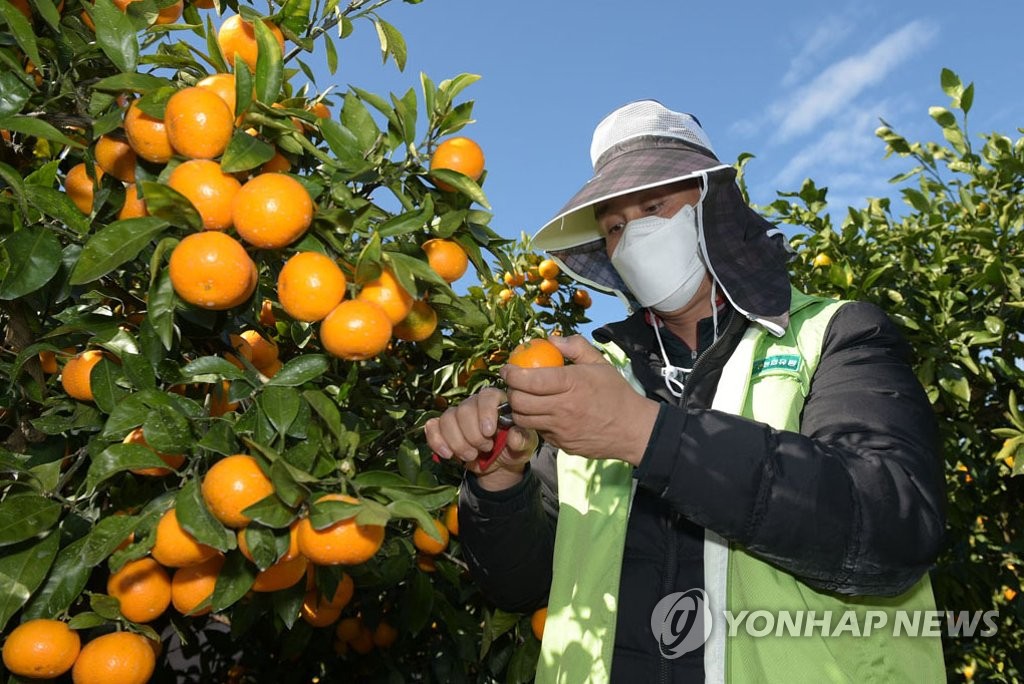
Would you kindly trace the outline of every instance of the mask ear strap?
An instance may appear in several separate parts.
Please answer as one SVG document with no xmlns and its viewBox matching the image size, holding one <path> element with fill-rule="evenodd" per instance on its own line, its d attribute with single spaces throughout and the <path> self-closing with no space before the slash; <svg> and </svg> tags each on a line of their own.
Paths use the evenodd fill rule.
<svg viewBox="0 0 1024 684">
<path fill-rule="evenodd" d="M 656 317 L 651 314 L 650 319 L 662 356 L 664 364 L 661 373 L 667 389 L 671 394 L 677 398 L 681 398 L 685 390 L 685 384 L 677 377 L 681 374 L 685 375 L 693 370 L 672 365 L 669 359 L 660 334 L 660 326 Z"/>
</svg>

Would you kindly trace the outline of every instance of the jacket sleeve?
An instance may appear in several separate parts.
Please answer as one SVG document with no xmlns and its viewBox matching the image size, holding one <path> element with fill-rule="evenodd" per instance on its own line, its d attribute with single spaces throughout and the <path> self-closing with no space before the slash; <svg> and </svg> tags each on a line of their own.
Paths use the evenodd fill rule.
<svg viewBox="0 0 1024 684">
<path fill-rule="evenodd" d="M 554 447 L 543 445 L 528 466 L 520 483 L 506 490 L 494 492 L 483 489 L 477 482 L 475 475 L 467 473 L 460 490 L 459 505 L 460 537 L 463 554 L 473 578 L 487 599 L 499 608 L 512 612 L 529 612 L 545 605 L 550 588 L 557 512 L 557 476 Z"/>
<path fill-rule="evenodd" d="M 896 327 L 880 309 L 866 302 L 843 305 L 831 321 L 802 414 L 800 433 L 778 431 L 764 424 L 722 412 L 663 405 L 646 452 L 637 472 L 639 485 L 662 497 L 688 518 L 792 574 L 816 589 L 851 595 L 896 595 L 909 589 L 928 570 L 940 550 L 944 532 L 944 480 L 934 415 L 908 361 L 909 348 Z"/>
</svg>

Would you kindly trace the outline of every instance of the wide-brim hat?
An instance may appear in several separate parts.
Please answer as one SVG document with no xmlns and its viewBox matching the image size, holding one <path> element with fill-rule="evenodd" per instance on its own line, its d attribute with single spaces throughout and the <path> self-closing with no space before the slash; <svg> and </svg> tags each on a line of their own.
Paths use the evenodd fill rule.
<svg viewBox="0 0 1024 684">
<path fill-rule="evenodd" d="M 697 118 L 689 114 L 672 111 L 654 100 L 644 100 L 622 106 L 603 119 L 595 130 L 591 151 L 594 175 L 535 235 L 531 246 L 548 252 L 570 277 L 581 283 L 618 296 L 631 311 L 639 306 L 607 256 L 605 240 L 594 213 L 595 204 L 626 194 L 692 178 L 701 179 L 701 199 L 696 207 L 699 239 L 704 263 L 727 299 L 744 316 L 760 323 L 777 336 L 787 327 L 791 293 L 787 265 L 792 253 L 781 231 L 753 210 L 745 201 L 736 182 L 736 168 L 720 162 Z"/>
<path fill-rule="evenodd" d="M 691 114 L 671 111 L 655 100 L 642 100 L 620 107 L 603 119 L 595 130 L 591 150 L 594 175 L 534 237 L 533 247 L 553 252 L 575 247 L 604 238 L 594 215 L 594 205 L 618 196 L 691 178 L 699 177 L 701 173 L 723 168 L 698 120 Z"/>
</svg>

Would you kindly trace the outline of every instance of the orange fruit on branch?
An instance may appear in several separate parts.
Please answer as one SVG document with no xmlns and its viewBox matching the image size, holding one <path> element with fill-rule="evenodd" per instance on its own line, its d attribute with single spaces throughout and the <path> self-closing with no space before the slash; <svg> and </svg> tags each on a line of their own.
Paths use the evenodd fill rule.
<svg viewBox="0 0 1024 684">
<path fill-rule="evenodd" d="M 87 350 L 70 359 L 65 365 L 62 371 L 61 378 L 62 387 L 67 394 L 73 398 L 82 401 L 93 401 L 94 397 L 91 386 L 91 370 L 105 357 L 101 350 Z"/>
<path fill-rule="evenodd" d="M 454 137 L 446 140 L 437 147 L 431 157 L 430 164 L 430 170 L 447 169 L 461 173 L 477 182 L 483 173 L 485 161 L 483 151 L 475 141 L 465 137 Z M 440 189 L 451 192 L 454 188 L 447 184 L 439 181 L 434 181 Z"/>
<path fill-rule="evenodd" d="M 136 154 L 127 142 L 114 138 L 108 135 L 103 135 L 96 143 L 94 150 L 95 162 L 103 171 L 124 182 L 129 183 L 135 183 Z"/>
<path fill-rule="evenodd" d="M 203 498 L 212 515 L 225 525 L 234 528 L 243 527 L 251 522 L 251 518 L 244 514 L 243 510 L 274 492 L 273 484 L 263 472 L 255 458 L 245 454 L 236 454 L 222 459 L 213 465 L 203 478 L 201 488 Z"/>
<path fill-rule="evenodd" d="M 326 350 L 334 356 L 348 360 L 363 360 L 375 357 L 386 349 L 391 337 L 393 326 L 383 309 L 375 303 L 358 300 L 346 300 L 337 305 L 323 320 L 320 325 L 320 340 Z"/>
<path fill-rule="evenodd" d="M 252 586 L 252 590 L 256 592 L 273 592 L 289 588 L 295 585 L 305 577 L 309 563 L 308 559 L 298 554 L 293 558 L 280 560 L 258 573 Z"/>
<path fill-rule="evenodd" d="M 438 324 L 438 315 L 425 299 L 415 301 L 409 314 L 398 324 L 394 326 L 393 331 L 394 337 L 401 340 L 419 342 L 428 339 L 434 332 Z"/>
<path fill-rule="evenodd" d="M 554 344 L 544 338 L 535 338 L 519 345 L 509 354 L 508 364 L 526 368 L 555 367 L 564 365 L 564 358 L 562 354 Z"/>
<path fill-rule="evenodd" d="M 217 32 L 217 43 L 227 63 L 234 66 L 236 53 L 246 64 L 254 74 L 258 55 L 258 47 L 255 31 L 253 24 L 244 20 L 238 15 L 233 15 L 224 20 Z M 264 20 L 265 25 L 269 28 L 283 51 L 284 47 L 284 35 L 276 25 Z"/>
<path fill-rule="evenodd" d="M 255 266 L 242 245 L 235 239 L 221 232 L 208 231 L 187 235 L 173 250 L 169 262 L 170 278 L 175 291 L 186 302 L 205 309 L 222 310 L 237 306 L 255 286 L 254 278 Z"/>
<path fill-rule="evenodd" d="M 557 263 L 551 259 L 543 259 L 537 267 L 538 274 L 545 279 L 553 279 L 557 278 L 561 271 Z"/>
<path fill-rule="evenodd" d="M 262 249 L 279 249 L 293 242 L 303 235 L 312 223 L 314 209 L 312 200 L 303 185 L 291 176 L 279 173 L 261 173 L 245 183 L 236 195 L 233 206 L 233 224 L 240 237 L 249 244 Z"/>
<path fill-rule="evenodd" d="M 188 532 L 179 523 L 175 509 L 171 508 L 164 513 L 157 525 L 155 542 L 151 552 L 152 557 L 162 565 L 169 567 L 185 567 L 201 563 L 218 554 L 217 550 L 199 542 Z"/>
<path fill-rule="evenodd" d="M 209 613 L 211 609 L 209 605 L 201 609 L 197 608 L 213 595 L 217 580 L 225 562 L 224 556 L 218 553 L 203 562 L 177 569 L 172 577 L 171 586 L 172 605 L 181 615 L 197 616 Z"/>
<path fill-rule="evenodd" d="M 576 289 L 572 296 L 572 303 L 584 309 L 588 309 L 592 304 L 592 298 L 588 291 L 583 289 Z"/>
<path fill-rule="evenodd" d="M 300 615 L 306 622 L 315 627 L 326 627 L 336 622 L 339 618 L 342 609 L 331 606 L 326 600 L 321 599 L 316 591 L 307 591 L 301 610 Z"/>
<path fill-rule="evenodd" d="M 183 156 L 192 159 L 211 159 L 222 154 L 231 138 L 234 126 L 234 115 L 225 102 L 219 95 L 210 89 L 192 86 L 180 90 L 170 97 L 166 104 L 164 120 L 169 141 L 173 149 Z"/>
<path fill-rule="evenodd" d="M 434 539 L 424 528 L 418 525 L 415 530 L 413 536 L 413 543 L 416 548 L 423 553 L 431 556 L 440 554 L 447 548 L 449 540 L 449 530 L 442 521 L 434 519 L 433 522 L 435 528 L 441 540 Z"/>
<path fill-rule="evenodd" d="M 150 622 L 163 614 L 171 602 L 171 581 L 165 569 L 154 558 L 144 557 L 127 563 L 109 577 L 107 584 L 107 594 L 119 600 L 121 613 L 129 620 L 140 623 Z"/>
<path fill-rule="evenodd" d="M 392 325 L 397 324 L 404 320 L 411 310 L 413 303 L 413 297 L 399 282 L 391 270 L 384 268 L 379 277 L 365 284 L 355 299 L 376 304 L 385 312 Z"/>
<path fill-rule="evenodd" d="M 345 298 L 347 279 L 341 269 L 333 259 L 319 252 L 308 251 L 296 254 L 288 259 L 280 272 L 277 283 L 278 300 L 287 314 L 297 321 L 312 322 L 322 320 Z"/>
<path fill-rule="evenodd" d="M 33 619 L 25 622 L 10 630 L 6 638 L 2 652 L 3 663 L 9 672 L 20 677 L 37 678 L 53 678 L 58 677 L 71 669 L 81 649 L 81 641 L 77 632 L 70 629 L 66 623 L 51 619 Z"/>
<path fill-rule="evenodd" d="M 125 188 L 125 196 L 124 203 L 118 215 L 119 220 L 134 218 L 144 217 L 149 215 L 145 200 L 139 196 L 136 184 L 130 183 Z"/>
<path fill-rule="evenodd" d="M 300 553 L 316 565 L 355 565 L 365 562 L 374 556 L 380 548 L 384 540 L 385 530 L 383 526 L 358 524 L 353 516 L 338 521 L 320 530 L 314 528 L 309 518 L 303 518 L 298 522 L 297 535 Z M 331 494 L 319 498 L 316 502 L 331 501 L 344 501 L 350 503 L 359 503 L 356 499 L 345 495 Z"/>
<path fill-rule="evenodd" d="M 181 193 L 191 202 L 202 218 L 204 229 L 221 231 L 229 229 L 232 225 L 232 211 L 234 199 L 242 184 L 233 176 L 223 172 L 219 163 L 206 159 L 192 159 L 177 166 L 167 179 L 168 186 Z"/>
<path fill-rule="evenodd" d="M 95 187 L 104 175 L 102 167 L 94 166 L 95 178 L 89 176 L 85 162 L 74 165 L 67 173 L 65 179 L 65 191 L 77 208 L 85 214 L 91 214 L 93 208 Z"/>
<path fill-rule="evenodd" d="M 468 256 L 464 248 L 457 241 L 446 239 L 431 239 L 422 244 L 422 248 L 427 256 L 430 267 L 443 279 L 448 283 L 454 282 L 464 275 L 468 267 Z"/>
<path fill-rule="evenodd" d="M 235 115 L 236 103 L 236 86 L 235 75 L 228 73 L 216 73 L 202 79 L 196 83 L 196 87 L 203 88 L 210 90 L 219 96 L 225 103 L 232 114 Z"/>
<path fill-rule="evenodd" d="M 276 343 L 262 336 L 257 330 L 244 330 L 240 335 L 231 335 L 232 344 L 241 343 L 247 344 L 250 351 L 250 360 L 255 367 L 261 371 L 278 360 L 279 354 L 279 349 Z"/>
<path fill-rule="evenodd" d="M 174 152 L 170 142 L 164 121 L 145 113 L 133 102 L 126 112 L 123 125 L 129 144 L 138 156 L 153 163 L 164 164 L 170 160 Z"/>
<path fill-rule="evenodd" d="M 155 668 L 156 655 L 150 640 L 139 634 L 125 631 L 109 633 L 93 639 L 83 647 L 72 669 L 73 684 L 144 684 L 149 681 Z"/>
<path fill-rule="evenodd" d="M 547 614 L 547 607 L 545 606 L 535 611 L 531 616 L 531 628 L 534 635 L 538 640 L 542 640 Z"/>
</svg>

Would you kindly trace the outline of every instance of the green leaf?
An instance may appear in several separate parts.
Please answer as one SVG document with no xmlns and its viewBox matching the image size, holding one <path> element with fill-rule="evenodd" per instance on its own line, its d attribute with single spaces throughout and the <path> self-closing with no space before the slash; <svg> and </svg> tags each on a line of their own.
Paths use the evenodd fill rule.
<svg viewBox="0 0 1024 684">
<path fill-rule="evenodd" d="M 155 389 L 157 381 L 154 369 L 146 357 L 141 354 L 126 353 L 121 355 L 122 368 L 126 379 L 130 381 L 133 387 L 137 389 Z"/>
<path fill-rule="evenodd" d="M 387 506 L 387 509 L 393 518 L 406 519 L 412 519 L 432 538 L 439 542 L 442 540 L 433 519 L 427 510 L 421 505 L 415 501 L 411 500 L 399 500 L 390 502 Z"/>
<path fill-rule="evenodd" d="M 294 467 L 282 459 L 278 459 L 272 464 L 270 476 L 274 486 L 275 493 L 286 506 L 296 507 L 309 497 L 309 490 L 298 482 L 293 475 Z"/>
<path fill-rule="evenodd" d="M 254 87 L 252 74 L 247 64 L 242 60 L 238 60 L 235 65 L 236 99 L 236 115 L 244 112 L 249 108 L 253 100 L 254 94 Z"/>
<path fill-rule="evenodd" d="M 88 241 L 83 248 L 70 279 L 71 284 L 84 284 L 98 279 L 125 263 L 137 257 L 139 253 L 167 228 L 169 224 L 165 219 L 151 216 L 116 221 L 98 231 Z"/>
<path fill-rule="evenodd" d="M 179 524 L 201 543 L 225 552 L 237 548 L 236 534 L 222 525 L 208 510 L 203 499 L 198 482 L 190 479 L 180 490 L 175 500 L 175 510 Z"/>
<path fill-rule="evenodd" d="M 199 213 L 188 198 L 172 188 L 164 184 L 151 181 L 143 181 L 139 183 L 146 202 L 147 209 L 152 216 L 161 218 L 173 225 L 198 232 L 203 230 L 203 222 Z"/>
<path fill-rule="evenodd" d="M 281 10 L 276 17 L 279 19 L 279 25 L 296 35 L 303 35 L 307 30 L 310 22 L 309 15 L 312 4 L 311 0 L 286 0 Z"/>
<path fill-rule="evenodd" d="M 60 520 L 61 504 L 34 493 L 12 494 L 0 503 L 0 546 L 7 546 L 21 542 L 52 528 Z"/>
<path fill-rule="evenodd" d="M 301 398 L 297 390 L 291 387 L 277 386 L 268 386 L 263 391 L 257 401 L 265 414 L 279 434 L 284 435 L 299 413 Z"/>
<path fill-rule="evenodd" d="M 162 269 L 150 287 L 147 300 L 147 315 L 143 325 L 151 326 L 165 349 L 169 350 L 173 344 L 174 322 L 174 312 L 177 300 L 173 287 L 168 269 Z"/>
<path fill-rule="evenodd" d="M 0 119 L 0 129 L 6 129 L 10 131 L 40 138 L 77 149 L 85 149 L 84 145 L 67 137 L 50 124 L 40 119 L 28 116 L 14 115 Z"/>
<path fill-rule="evenodd" d="M 162 406 L 154 409 L 148 414 L 143 424 L 144 437 L 149 446 L 159 452 L 167 454 L 182 454 L 189 451 L 194 441 L 189 421 L 176 410 L 169 407 Z"/>
<path fill-rule="evenodd" d="M 427 625 L 433 608 L 434 600 L 433 584 L 427 575 L 421 572 L 416 572 L 409 578 L 408 587 L 401 603 L 399 624 L 410 633 L 417 634 Z"/>
<path fill-rule="evenodd" d="M 254 521 L 271 528 L 279 529 L 287 527 L 294 521 L 296 516 L 295 512 L 287 507 L 280 497 L 273 493 L 244 509 L 243 513 Z"/>
<path fill-rule="evenodd" d="M 400 32 L 393 26 L 387 22 L 378 18 L 374 22 L 377 32 L 381 48 L 382 56 L 382 63 L 386 63 L 389 54 L 393 56 L 396 64 L 400 71 L 404 70 L 407 57 L 407 46 Z"/>
<path fill-rule="evenodd" d="M 234 434 L 234 431 L 229 423 L 224 421 L 213 421 L 207 431 L 197 445 L 199 448 L 214 452 L 222 455 L 227 456 L 239 453 L 239 444 Z"/>
<path fill-rule="evenodd" d="M 31 23 L 24 15 L 9 2 L 0 0 L 0 13 L 17 43 L 32 62 L 37 66 L 44 63 L 39 54 L 35 35 Z"/>
<path fill-rule="evenodd" d="M 82 592 L 94 568 L 82 563 L 82 552 L 86 545 L 86 538 L 80 538 L 62 549 L 57 555 L 46 581 L 25 608 L 23 617 L 30 619 L 54 616 L 66 611 Z"/>
<path fill-rule="evenodd" d="M 394 217 L 379 226 L 377 230 L 382 238 L 404 235 L 421 229 L 428 225 L 434 214 L 432 198 L 428 194 L 424 200 L 424 204 L 421 209 L 407 212 Z"/>
<path fill-rule="evenodd" d="M 257 100 L 268 105 L 276 101 L 284 79 L 284 72 L 283 57 L 280 45 L 271 31 L 263 21 L 257 21 L 253 23 L 258 47 L 255 78 L 255 88 Z"/>
<path fill-rule="evenodd" d="M 83 539 L 82 556 L 82 564 L 89 566 L 97 566 L 112 554 L 121 544 L 125 542 L 136 529 L 148 523 L 152 525 L 162 512 L 161 508 L 153 507 L 143 514 L 138 516 L 126 515 L 110 515 L 100 519 L 97 523 Z"/>
<path fill-rule="evenodd" d="M 129 74 L 137 71 L 139 57 L 139 48 L 136 30 L 130 17 L 120 10 L 109 0 L 95 0 L 93 18 L 96 28 L 97 43 L 110 60 L 124 73 Z"/>
<path fill-rule="evenodd" d="M 50 187 L 45 187 L 38 185 L 33 185 L 27 195 L 28 202 L 42 213 L 56 219 L 79 234 L 84 235 L 90 231 L 90 219 L 77 208 L 67 194 Z"/>
<path fill-rule="evenodd" d="M 974 94 L 974 85 L 972 81 L 964 90 L 960 98 L 960 107 L 965 115 L 971 110 L 973 104 Z"/>
<path fill-rule="evenodd" d="M 32 94 L 32 89 L 28 86 L 12 71 L 0 71 L 0 118 L 16 114 L 21 111 Z"/>
<path fill-rule="evenodd" d="M 108 620 L 94 612 L 89 611 L 78 613 L 67 621 L 68 627 L 73 630 L 86 630 L 102 626 L 108 624 Z"/>
<path fill-rule="evenodd" d="M 435 182 L 439 181 L 454 188 L 487 209 L 491 208 L 485 195 L 478 184 L 469 177 L 461 173 L 448 169 L 435 169 L 430 171 L 429 177 Z"/>
<path fill-rule="evenodd" d="M 337 49 L 334 42 L 329 33 L 325 31 L 322 35 L 326 54 L 326 61 L 329 72 L 332 76 L 336 74 L 338 65 L 338 60 Z"/>
<path fill-rule="evenodd" d="M 7 259 L 11 266 L 0 278 L 0 299 L 9 300 L 23 296 L 40 288 L 52 279 L 61 265 L 61 245 L 55 234 L 49 230 L 35 225 L 12 233 L 0 246 L 0 259 Z"/>
<path fill-rule="evenodd" d="M 41 539 L 29 541 L 6 549 L 0 556 L 0 632 L 4 631 L 10 618 L 22 608 L 46 577 L 58 552 L 60 537 L 59 532 L 54 531 Z"/>
<path fill-rule="evenodd" d="M 28 215 L 28 205 L 26 199 L 25 184 L 17 170 L 6 164 L 0 163 L 0 178 L 7 184 L 18 200 L 19 209 L 23 215 Z"/>
<path fill-rule="evenodd" d="M 96 90 L 114 92 L 130 91 L 143 94 L 156 89 L 173 86 L 173 82 L 168 79 L 148 74 L 136 73 L 121 73 L 101 79 L 90 87 Z"/>
<path fill-rule="evenodd" d="M 943 68 L 941 72 L 940 81 L 943 91 L 952 98 L 957 99 L 961 96 L 963 87 L 960 77 L 954 72 L 947 68 Z"/>
<path fill-rule="evenodd" d="M 332 119 L 324 119 L 319 122 L 322 135 L 333 153 L 338 157 L 339 161 L 347 165 L 358 167 L 364 163 L 363 150 L 356 135 L 341 123 Z"/>
<path fill-rule="evenodd" d="M 290 387 L 299 386 L 307 382 L 321 377 L 329 368 L 329 362 L 326 356 L 320 355 L 304 355 L 295 358 L 285 363 L 275 376 L 266 383 L 266 387 L 281 386 L 286 386 Z"/>
<path fill-rule="evenodd" d="M 206 22 L 207 55 L 217 72 L 222 73 L 228 73 L 230 69 L 219 47 L 217 40 L 217 29 L 214 25 L 212 19 L 212 15 L 208 15 Z M 239 113 L 236 110 L 235 114 Z"/>
<path fill-rule="evenodd" d="M 329 396 L 321 390 L 317 389 L 310 389 L 303 392 L 303 396 L 313 409 L 320 417 L 336 439 L 341 440 L 345 432 L 341 422 L 340 412 L 337 406 Z"/>
<path fill-rule="evenodd" d="M 242 599 L 252 586 L 256 575 L 255 568 L 239 553 L 229 554 L 217 580 L 211 601 L 213 612 L 221 611 Z"/>
<path fill-rule="evenodd" d="M 137 444 L 123 444 L 119 443 L 107 447 L 92 459 L 86 478 L 86 489 L 91 492 L 95 490 L 98 485 L 117 474 L 129 470 L 147 468 L 166 468 L 167 464 L 152 450 Z"/>
<path fill-rule="evenodd" d="M 343 125 L 354 135 L 357 140 L 359 148 L 364 154 L 372 149 L 380 135 L 380 131 L 374 119 L 359 97 L 350 92 L 345 95 L 340 119 Z"/>
<path fill-rule="evenodd" d="M 270 160 L 275 154 L 274 146 L 240 130 L 232 136 L 221 160 L 222 170 L 226 173 L 233 173 L 255 168 Z"/>
<path fill-rule="evenodd" d="M 97 407 L 102 411 L 109 414 L 128 394 L 128 390 L 118 384 L 123 375 L 119 367 L 108 359 L 102 359 L 90 372 L 90 383 L 93 390 L 94 398 Z"/>
<path fill-rule="evenodd" d="M 231 380 L 245 378 L 245 373 L 230 362 L 219 356 L 205 356 L 194 360 L 185 365 L 181 370 L 182 376 L 194 382 L 213 382 L 224 379 Z"/>
</svg>

